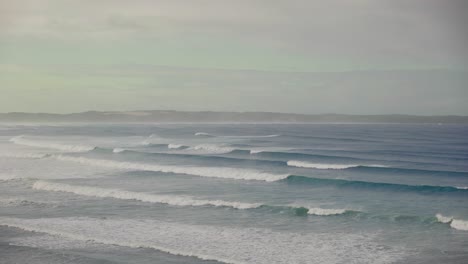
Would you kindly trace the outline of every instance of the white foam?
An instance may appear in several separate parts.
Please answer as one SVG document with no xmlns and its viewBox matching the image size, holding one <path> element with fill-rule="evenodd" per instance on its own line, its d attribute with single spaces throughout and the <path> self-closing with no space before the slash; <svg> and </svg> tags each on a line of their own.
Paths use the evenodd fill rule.
<svg viewBox="0 0 468 264">
<path fill-rule="evenodd" d="M 270 147 L 266 148 L 258 148 L 252 149 L 250 150 L 250 154 L 256 154 L 264 152 L 280 152 L 289 151 L 293 150 L 291 148 L 277 147 Z"/>
<path fill-rule="evenodd" d="M 177 173 L 197 176 L 208 177 L 232 179 L 243 180 L 257 180 L 270 182 L 284 179 L 290 175 L 282 175 L 274 174 L 253 170 L 238 168 L 216 167 L 204 167 L 182 166 L 147 164 L 128 162 L 123 162 L 108 160 L 96 159 L 92 159 L 81 157 L 58 155 L 53 156 L 59 160 L 77 162 L 83 164 L 102 167 L 128 170 L 151 171 L 170 173 Z"/>
<path fill-rule="evenodd" d="M 13 246 L 17 246 L 33 248 L 38 248 L 52 250 L 66 250 L 87 249 L 96 250 L 97 247 L 104 247 L 112 249 L 118 247 L 113 245 L 104 246 L 100 244 L 90 241 L 84 241 L 76 240 L 55 235 L 43 234 L 37 233 L 30 236 L 24 236 L 9 238 L 8 240 L 8 244 Z"/>
<path fill-rule="evenodd" d="M 90 241 L 110 245 L 116 245 L 137 248 L 141 247 L 155 249 L 177 255 L 195 257 L 205 260 L 214 260 L 229 263 L 254 263 L 261 264 L 292 263 L 343 263 L 351 261 L 355 263 L 392 263 L 403 256 L 404 249 L 380 245 L 375 240 L 378 235 L 369 233 L 365 234 L 327 233 L 311 232 L 291 233 L 274 231 L 260 228 L 240 228 L 200 225 L 193 225 L 152 220 L 122 219 L 100 219 L 80 217 L 66 218 L 21 219 L 17 218 L 0 217 L 0 224 L 20 228 L 27 231 L 40 232 L 80 241 Z"/>
<path fill-rule="evenodd" d="M 268 135 L 223 135 L 215 135 L 203 132 L 199 132 L 195 133 L 195 136 L 201 136 L 212 137 L 231 138 L 266 138 L 276 137 L 280 136 L 276 134 Z"/>
<path fill-rule="evenodd" d="M 456 189 L 464 190 L 468 190 L 468 187 L 464 186 L 455 186 Z"/>
<path fill-rule="evenodd" d="M 468 231 L 468 221 L 464 220 L 453 219 L 450 225 L 453 228 L 459 230 Z"/>
<path fill-rule="evenodd" d="M 87 186 L 72 185 L 66 184 L 43 181 L 38 181 L 33 184 L 33 189 L 51 191 L 69 192 L 80 195 L 105 198 L 112 198 L 128 200 L 136 200 L 144 202 L 168 204 L 178 206 L 204 206 L 208 205 L 213 206 L 219 206 L 230 207 L 238 209 L 258 208 L 261 204 L 233 202 L 218 200 L 211 200 L 197 199 L 187 196 L 163 195 L 128 191 L 117 189 L 111 189 Z"/>
<path fill-rule="evenodd" d="M 196 134 L 195 132 L 195 136 L 202 136 L 213 137 L 215 136 L 208 133 L 202 132 L 197 132 Z"/>
<path fill-rule="evenodd" d="M 354 167 L 356 167 L 360 165 L 356 165 L 348 164 L 347 165 L 341 164 L 326 164 L 316 163 L 312 163 L 301 161 L 300 161 L 291 160 L 287 162 L 288 167 L 289 166 L 306 168 L 323 169 L 344 169 Z"/>
<path fill-rule="evenodd" d="M 121 148 L 114 148 L 113 151 L 113 153 L 120 153 L 125 151 L 125 149 Z"/>
<path fill-rule="evenodd" d="M 46 141 L 38 140 L 27 139 L 23 136 L 18 136 L 10 139 L 10 142 L 12 142 L 16 144 L 28 146 L 32 147 L 45 148 L 54 149 L 62 151 L 73 152 L 84 152 L 93 150 L 95 147 L 91 146 L 81 145 L 71 145 L 55 142 Z"/>
<path fill-rule="evenodd" d="M 468 231 L 468 221 L 464 220 L 455 219 L 452 217 L 450 217 L 444 216 L 440 214 L 436 214 L 436 217 L 439 222 L 447 224 L 450 224 L 451 227 L 458 230 Z"/>
<path fill-rule="evenodd" d="M 186 149 L 187 152 L 197 152 L 207 154 L 223 154 L 231 152 L 236 149 L 231 147 L 227 147 L 222 145 L 210 144 L 203 144 L 192 147 L 188 147 L 190 148 Z"/>
<path fill-rule="evenodd" d="M 338 215 L 346 213 L 349 210 L 343 209 L 332 209 L 314 208 L 308 208 L 308 214 L 312 215 L 323 216 Z"/>
<path fill-rule="evenodd" d="M 235 136 L 237 135 L 225 136 L 220 136 L 218 137 L 231 138 L 266 138 L 277 137 L 280 135 L 274 134 L 270 135 L 243 135 Z"/>
<path fill-rule="evenodd" d="M 439 222 L 444 223 L 450 223 L 453 219 L 451 217 L 447 217 L 440 214 L 436 214 L 436 217 Z"/>
<path fill-rule="evenodd" d="M 183 145 L 177 144 L 168 144 L 168 148 L 171 149 L 178 149 L 182 147 L 183 147 Z"/>
<path fill-rule="evenodd" d="M 347 164 L 332 164 L 312 163 L 301 161 L 291 160 L 287 162 L 288 166 L 305 168 L 322 169 L 345 169 L 362 166 L 371 167 L 385 167 L 387 166 L 381 165 L 367 165 Z"/>
</svg>

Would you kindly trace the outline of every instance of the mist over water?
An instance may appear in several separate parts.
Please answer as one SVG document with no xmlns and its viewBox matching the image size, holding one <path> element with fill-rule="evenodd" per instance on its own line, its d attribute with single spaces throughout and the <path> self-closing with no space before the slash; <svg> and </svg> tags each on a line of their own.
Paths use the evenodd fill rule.
<svg viewBox="0 0 468 264">
<path fill-rule="evenodd" d="M 2 125 L 0 131 L 0 251 L 6 263 L 32 260 L 36 263 L 117 263 L 124 261 L 135 263 L 450 263 L 463 263 L 468 257 L 466 246 L 468 239 L 468 128 L 464 125 L 392 125 L 378 124 L 356 125 L 347 124 L 279 125 L 95 125 Z"/>
</svg>

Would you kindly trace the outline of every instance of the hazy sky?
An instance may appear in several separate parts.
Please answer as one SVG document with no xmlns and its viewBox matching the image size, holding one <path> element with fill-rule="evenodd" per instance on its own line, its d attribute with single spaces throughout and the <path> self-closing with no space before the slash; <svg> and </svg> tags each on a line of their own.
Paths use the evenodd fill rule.
<svg viewBox="0 0 468 264">
<path fill-rule="evenodd" d="M 65 113 L 92 110 L 122 110 L 157 109 L 192 110 L 267 111 L 309 113 L 345 113 L 368 114 L 398 113 L 419 114 L 468 114 L 468 8 L 468 0 L 326 0 L 321 1 L 269 0 L 165 0 L 28 0 L 0 0 L 0 112 L 20 111 Z"/>
</svg>

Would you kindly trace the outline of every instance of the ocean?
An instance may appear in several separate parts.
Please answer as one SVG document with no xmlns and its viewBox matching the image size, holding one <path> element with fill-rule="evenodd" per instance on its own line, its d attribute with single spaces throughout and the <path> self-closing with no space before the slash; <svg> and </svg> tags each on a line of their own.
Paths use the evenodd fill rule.
<svg viewBox="0 0 468 264">
<path fill-rule="evenodd" d="M 97 263 L 102 264 L 123 263 L 360 263 L 468 263 L 468 126 L 443 124 L 65 124 L 2 124 L 0 128 L 0 263 Z"/>
</svg>

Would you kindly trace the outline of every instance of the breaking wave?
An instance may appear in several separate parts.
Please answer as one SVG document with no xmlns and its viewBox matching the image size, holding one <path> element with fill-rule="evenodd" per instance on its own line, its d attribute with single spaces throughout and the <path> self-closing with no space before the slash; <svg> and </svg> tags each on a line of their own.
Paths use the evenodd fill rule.
<svg viewBox="0 0 468 264">
<path fill-rule="evenodd" d="M 201 144 L 203 145 L 199 145 L 187 148 L 185 151 L 188 152 L 200 152 L 204 154 L 223 154 L 231 152 L 235 150 L 234 148 L 221 145 L 211 144 Z"/>
<path fill-rule="evenodd" d="M 308 211 L 307 213 L 311 215 L 324 216 L 337 215 L 344 214 L 347 212 L 351 212 L 350 210 L 342 209 L 332 209 L 314 208 L 308 208 L 307 207 Z"/>
<path fill-rule="evenodd" d="M 468 221 L 464 220 L 455 219 L 452 217 L 450 217 L 444 216 L 440 214 L 436 214 L 436 217 L 438 221 L 442 223 L 449 224 L 450 226 L 451 227 L 458 230 L 468 231 Z"/>
<path fill-rule="evenodd" d="M 127 200 L 136 200 L 144 202 L 167 204 L 177 206 L 206 206 L 229 207 L 240 209 L 258 208 L 261 204 L 252 203 L 232 202 L 220 200 L 210 200 L 198 199 L 188 196 L 162 195 L 128 191 L 117 189 L 111 189 L 87 186 L 72 185 L 45 181 L 38 181 L 33 184 L 32 188 L 38 190 L 65 192 L 86 196 L 105 198 L 113 198 Z"/>
<path fill-rule="evenodd" d="M 85 157 L 77 157 L 60 155 L 56 155 L 55 158 L 64 161 L 70 161 L 88 165 L 119 169 L 130 170 L 151 171 L 183 174 L 206 177 L 244 180 L 257 180 L 270 182 L 285 179 L 288 175 L 273 174 L 265 172 L 247 169 L 222 167 L 203 167 L 181 166 L 146 164 L 129 162 L 123 162 L 108 160 L 84 158 Z"/>
<path fill-rule="evenodd" d="M 215 137 L 215 136 L 208 133 L 202 132 L 198 132 L 193 135 L 198 136 L 211 137 Z"/>
<path fill-rule="evenodd" d="M 126 149 L 120 148 L 114 148 L 113 151 L 113 153 L 120 153 L 126 151 Z"/>
<path fill-rule="evenodd" d="M 296 233 L 275 231 L 263 228 L 241 228 L 175 223 L 146 219 L 100 219 L 83 217 L 27 219 L 4 217 L 0 217 L 0 225 L 15 227 L 28 231 L 40 232 L 80 241 L 90 241 L 110 245 L 115 245 L 136 248 L 150 248 L 176 255 L 195 257 L 204 260 L 213 260 L 228 263 L 252 263 L 265 264 L 288 263 L 310 263 L 310 259 L 318 263 L 342 263 L 350 259 L 358 263 L 391 263 L 404 254 L 401 249 L 388 246 L 384 247 L 375 241 L 377 235 L 372 233 L 360 234 L 341 233 L 340 236 L 334 236 L 329 233 L 309 232 Z M 355 250 L 358 243 L 360 250 Z"/>
<path fill-rule="evenodd" d="M 167 148 L 168 147 L 170 149 L 179 149 L 185 146 L 178 144 L 168 144 Z"/>
<path fill-rule="evenodd" d="M 50 154 L 36 153 L 2 153 L 1 155 L 0 153 L 0 157 L 9 158 L 28 159 L 39 159 L 44 158 L 50 156 Z"/>
<path fill-rule="evenodd" d="M 276 134 L 268 135 L 214 135 L 209 133 L 201 132 L 197 132 L 196 134 L 195 132 L 195 136 L 213 137 L 230 138 L 268 138 L 277 137 L 280 136 Z"/>
<path fill-rule="evenodd" d="M 45 148 L 54 149 L 62 151 L 73 152 L 86 152 L 95 149 L 95 147 L 93 146 L 81 145 L 71 145 L 54 142 L 37 140 L 28 139 L 23 136 L 17 136 L 10 139 L 10 142 L 12 142 L 19 145 L 23 145 L 32 147 Z"/>
<path fill-rule="evenodd" d="M 381 165 L 363 165 L 343 164 L 328 164 L 316 163 L 312 163 L 301 161 L 300 161 L 291 160 L 287 162 L 288 167 L 289 166 L 306 168 L 323 169 L 344 169 L 356 167 L 385 167 L 387 166 Z"/>
<path fill-rule="evenodd" d="M 352 210 L 342 209 L 309 208 L 297 205 L 284 206 L 278 205 L 269 205 L 258 203 L 233 202 L 220 200 L 214 200 L 198 199 L 190 196 L 170 195 L 163 195 L 129 191 L 117 189 L 104 188 L 88 186 L 72 185 L 41 180 L 34 183 L 32 188 L 38 190 L 61 192 L 66 192 L 85 196 L 105 198 L 112 198 L 126 200 L 135 200 L 144 202 L 165 204 L 177 206 L 204 206 L 227 207 L 238 209 L 245 209 L 266 208 L 274 211 L 281 210 L 291 210 L 293 214 L 301 216 L 306 214 L 318 216 L 325 216 L 340 215 L 348 213 L 357 212 Z"/>
</svg>

